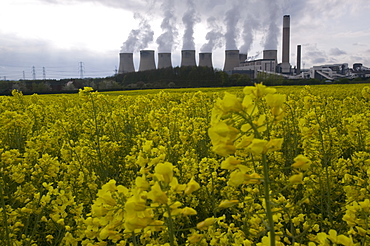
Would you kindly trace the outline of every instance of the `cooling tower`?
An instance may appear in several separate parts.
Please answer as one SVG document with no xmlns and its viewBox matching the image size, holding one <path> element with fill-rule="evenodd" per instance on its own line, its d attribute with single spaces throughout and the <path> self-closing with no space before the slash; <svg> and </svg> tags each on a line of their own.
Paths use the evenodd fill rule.
<svg viewBox="0 0 370 246">
<path fill-rule="evenodd" d="M 297 45 L 297 72 L 295 73 L 300 74 L 301 72 L 301 45 Z"/>
<path fill-rule="evenodd" d="M 263 53 L 263 59 L 274 59 L 276 63 L 277 61 L 277 50 L 264 50 Z"/>
<path fill-rule="evenodd" d="M 247 59 L 247 53 L 240 53 L 239 56 L 239 62 L 241 63 L 246 61 Z"/>
<path fill-rule="evenodd" d="M 213 67 L 212 60 L 212 53 L 199 53 L 199 67 L 203 66 L 204 67 L 208 67 L 212 68 Z"/>
<path fill-rule="evenodd" d="M 136 72 L 135 71 L 133 60 L 133 53 L 121 53 L 119 54 L 120 58 L 119 70 L 118 73 L 120 74 L 132 72 Z"/>
<path fill-rule="evenodd" d="M 154 50 L 141 50 L 140 53 L 140 60 L 139 71 L 153 70 L 156 69 L 154 57 Z"/>
<path fill-rule="evenodd" d="M 230 71 L 234 69 L 234 67 L 238 67 L 240 65 L 239 60 L 239 50 L 226 50 L 225 53 L 225 58 L 224 71 Z"/>
<path fill-rule="evenodd" d="M 172 67 L 171 54 L 172 53 L 158 53 L 158 69 L 170 67 Z"/>
<path fill-rule="evenodd" d="M 289 15 L 285 15 L 283 19 L 283 38 L 282 57 L 282 63 L 287 63 L 291 62 L 289 61 L 290 37 L 290 17 Z"/>
<path fill-rule="evenodd" d="M 181 67 L 186 66 L 196 66 L 195 54 L 195 50 L 183 50 L 181 51 L 182 55 L 181 62 Z"/>
</svg>

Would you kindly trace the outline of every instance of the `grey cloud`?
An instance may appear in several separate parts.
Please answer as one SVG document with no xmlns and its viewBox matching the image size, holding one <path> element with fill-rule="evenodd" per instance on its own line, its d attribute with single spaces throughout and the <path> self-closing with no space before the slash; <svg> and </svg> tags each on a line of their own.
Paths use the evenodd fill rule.
<svg viewBox="0 0 370 246">
<path fill-rule="evenodd" d="M 347 54 L 348 53 L 344 51 L 339 49 L 340 48 L 331 48 L 329 54 L 333 56 L 338 56 Z"/>
<path fill-rule="evenodd" d="M 45 67 L 47 78 L 75 78 L 79 77 L 79 62 L 84 62 L 85 77 L 104 77 L 113 75 L 115 67 L 117 63 L 118 57 L 116 50 L 106 53 L 92 52 L 83 48 L 75 49 L 59 49 L 53 46 L 53 44 L 45 41 L 28 39 L 26 40 L 19 37 L 15 37 L 8 34 L 0 33 L 0 61 L 0 77 L 6 76 L 7 79 L 18 80 L 23 78 L 23 71 L 27 80 L 32 78 L 32 67 L 35 67 L 36 74 L 38 79 L 43 79 L 42 68 Z"/>
</svg>

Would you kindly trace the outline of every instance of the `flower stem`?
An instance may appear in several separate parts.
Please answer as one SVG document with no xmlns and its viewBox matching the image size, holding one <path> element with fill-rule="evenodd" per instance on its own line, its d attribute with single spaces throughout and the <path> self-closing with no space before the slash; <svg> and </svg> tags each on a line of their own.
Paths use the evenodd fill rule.
<svg viewBox="0 0 370 246">
<path fill-rule="evenodd" d="M 170 241 L 170 245 L 173 246 L 175 246 L 174 232 L 174 228 L 172 219 L 171 214 L 171 209 L 169 205 L 167 204 L 165 204 L 168 215 L 167 222 L 168 220 L 168 232 Z"/>
<path fill-rule="evenodd" d="M 270 232 L 270 244 L 271 246 L 275 246 L 275 236 L 274 225 L 273 216 L 271 208 L 270 193 L 270 188 L 269 169 L 266 154 L 262 154 L 262 159 L 264 178 L 264 194 L 266 210 L 266 214 L 268 221 L 268 229 Z"/>
</svg>

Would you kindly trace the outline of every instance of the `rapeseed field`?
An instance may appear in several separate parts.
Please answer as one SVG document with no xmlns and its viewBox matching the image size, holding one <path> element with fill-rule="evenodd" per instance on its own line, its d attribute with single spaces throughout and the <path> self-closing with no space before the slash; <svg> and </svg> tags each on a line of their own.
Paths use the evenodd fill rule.
<svg viewBox="0 0 370 246">
<path fill-rule="evenodd" d="M 295 87 L 267 87 L 261 84 L 243 88 L 116 92 L 100 93 L 86 87 L 73 95 L 40 95 L 24 96 L 20 91 L 13 91 L 12 96 L 0 96 L 0 245 L 10 246 L 63 245 L 105 246 L 112 245 L 246 245 L 251 246 L 298 245 L 315 246 L 346 245 L 370 245 L 370 86 L 365 84 L 357 85 L 334 85 Z"/>
</svg>

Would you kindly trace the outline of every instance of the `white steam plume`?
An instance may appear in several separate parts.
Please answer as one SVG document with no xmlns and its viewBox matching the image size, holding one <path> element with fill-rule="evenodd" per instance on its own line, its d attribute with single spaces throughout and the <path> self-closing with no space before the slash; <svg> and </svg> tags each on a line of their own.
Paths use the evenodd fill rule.
<svg viewBox="0 0 370 246">
<path fill-rule="evenodd" d="M 278 39 L 280 32 L 280 30 L 277 24 L 282 22 L 281 6 L 278 2 L 279 1 L 273 1 L 266 3 L 266 9 L 270 10 L 269 11 L 265 11 L 269 13 L 267 20 L 266 19 L 268 28 L 267 29 L 267 34 L 265 39 L 264 48 L 266 50 L 276 50 L 278 45 Z M 280 18 L 281 20 L 279 23 Z"/>
<path fill-rule="evenodd" d="M 183 45 L 182 49 L 185 50 L 195 50 L 195 46 L 194 39 L 193 34 L 194 36 L 194 25 L 201 20 L 196 16 L 196 12 L 194 4 L 194 0 L 189 0 L 187 1 L 188 9 L 185 13 L 182 18 L 183 23 L 185 27 L 183 38 Z"/>
<path fill-rule="evenodd" d="M 173 3 L 172 5 L 172 0 L 165 0 L 161 5 L 164 10 L 164 18 L 161 24 L 161 29 L 162 27 L 163 32 L 157 39 L 156 41 L 158 45 L 158 51 L 161 52 L 171 52 L 174 47 L 176 36 L 177 38 L 178 32 L 176 26 L 176 18 L 174 14 Z"/>
<path fill-rule="evenodd" d="M 131 30 L 127 40 L 124 42 L 122 47 L 121 48 L 121 52 L 130 52 L 130 53 L 134 52 L 147 48 L 149 42 L 153 41 L 154 32 L 152 30 L 150 25 L 146 19 L 140 14 L 135 12 L 134 17 L 136 19 L 140 19 L 139 27 L 136 29 Z"/>
<path fill-rule="evenodd" d="M 242 46 L 240 48 L 240 53 L 242 54 L 246 54 L 250 51 L 254 38 L 254 34 L 255 30 L 259 28 L 259 23 L 255 17 L 251 14 L 249 14 L 247 18 L 245 20 L 243 26 L 242 38 L 243 42 Z"/>
<path fill-rule="evenodd" d="M 224 42 L 223 41 L 224 34 L 222 32 L 222 27 L 217 24 L 216 19 L 216 18 L 212 16 L 207 19 L 208 26 L 211 31 L 209 31 L 206 35 L 206 40 L 208 40 L 208 42 L 204 44 L 201 48 L 201 52 L 211 52 L 214 50 L 213 49 L 222 47 Z"/>
<path fill-rule="evenodd" d="M 231 9 L 227 11 L 225 16 L 226 28 L 227 29 L 225 35 L 226 46 L 226 50 L 235 50 L 237 49 L 236 40 L 237 40 L 239 31 L 237 27 L 238 22 L 240 18 L 240 7 L 238 4 L 234 4 L 234 5 Z"/>
</svg>

